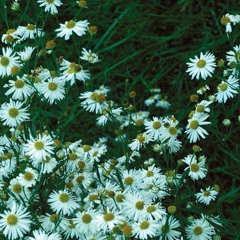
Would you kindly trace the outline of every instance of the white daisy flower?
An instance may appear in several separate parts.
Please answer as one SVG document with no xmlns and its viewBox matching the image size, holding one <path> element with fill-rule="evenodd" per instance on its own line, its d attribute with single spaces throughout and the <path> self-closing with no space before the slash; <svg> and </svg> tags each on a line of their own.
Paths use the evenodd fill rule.
<svg viewBox="0 0 240 240">
<path fill-rule="evenodd" d="M 41 7 L 45 7 L 44 11 L 46 12 L 50 12 L 53 15 L 58 13 L 57 7 L 60 7 L 63 3 L 62 4 L 61 0 L 39 0 L 37 1 L 40 5 L 39 6 Z"/>
<path fill-rule="evenodd" d="M 0 155 L 3 155 L 5 150 L 10 148 L 11 143 L 6 135 L 2 135 L 1 137 L 0 135 Z"/>
<path fill-rule="evenodd" d="M 65 40 L 69 40 L 71 35 L 73 34 L 73 32 L 79 36 L 81 36 L 85 34 L 87 30 L 89 23 L 87 20 L 82 21 L 78 21 L 70 20 L 71 21 L 66 21 L 65 24 L 60 24 L 60 27 L 54 31 L 58 32 L 57 33 L 57 37 L 61 37 L 62 38 L 64 37 Z"/>
<path fill-rule="evenodd" d="M 11 178 L 10 184 L 8 188 L 14 196 L 14 200 L 16 200 L 20 201 L 24 200 L 24 203 L 22 204 L 26 204 L 31 194 L 31 193 L 23 183 L 17 178 L 13 178 L 12 180 Z"/>
<path fill-rule="evenodd" d="M 226 81 L 222 81 L 217 87 L 218 91 L 215 95 L 216 95 L 216 100 L 220 103 L 226 103 L 226 102 L 229 98 L 233 98 L 234 96 L 238 94 L 239 86 L 239 80 L 233 76 L 231 74 L 228 79 Z"/>
<path fill-rule="evenodd" d="M 196 78 L 198 81 L 200 77 L 205 80 L 209 76 L 211 77 L 213 72 L 214 72 L 216 65 L 215 61 L 216 59 L 214 55 L 212 53 L 208 52 L 207 51 L 204 55 L 201 51 L 200 56 L 201 57 L 195 56 L 195 58 L 194 59 L 190 58 L 190 62 L 188 64 L 187 62 L 188 68 L 186 72 L 188 72 L 192 79 L 196 77 Z"/>
<path fill-rule="evenodd" d="M 155 106 L 161 108 L 165 109 L 169 109 L 171 105 L 166 99 L 161 99 L 157 101 L 156 102 Z"/>
<path fill-rule="evenodd" d="M 56 159 L 57 158 L 52 157 L 48 157 L 48 155 L 46 158 L 41 160 L 39 168 L 40 168 L 40 173 L 46 174 L 44 173 L 49 173 L 53 172 L 54 168 L 56 167 L 58 163 Z"/>
<path fill-rule="evenodd" d="M 66 219 L 67 223 L 68 224 L 66 224 L 62 227 L 60 231 L 64 236 L 65 238 L 63 239 L 81 239 L 79 238 L 83 235 L 82 232 L 78 229 L 80 228 L 77 228 L 76 224 L 73 223 L 72 219 Z"/>
<path fill-rule="evenodd" d="M 189 165 L 184 169 L 185 171 L 189 170 L 188 176 L 189 176 L 194 180 L 202 179 L 207 176 L 206 175 L 207 172 L 205 158 L 201 158 L 201 161 L 198 162 L 196 156 L 197 155 L 194 155 L 190 154 L 181 161 Z"/>
<path fill-rule="evenodd" d="M 8 44 L 15 44 L 13 43 L 17 40 L 16 29 L 8 29 L 6 33 L 2 35 L 2 38 L 1 39 L 3 43 Z"/>
<path fill-rule="evenodd" d="M 71 87 L 76 81 L 77 80 L 84 82 L 90 79 L 90 74 L 88 70 L 84 70 L 81 65 L 77 64 L 73 62 L 72 63 L 64 59 L 60 66 L 61 76 L 62 81 L 70 82 Z"/>
<path fill-rule="evenodd" d="M 53 78 L 52 78 L 47 81 L 46 81 L 39 83 L 39 85 L 38 89 L 39 93 L 43 95 L 51 105 L 65 98 L 65 84 L 62 80 L 61 78 L 55 77 Z"/>
<path fill-rule="evenodd" d="M 152 204 L 152 201 L 147 194 L 148 193 L 142 193 L 144 192 L 137 190 L 139 191 L 134 191 L 128 192 L 126 193 L 124 202 L 123 203 L 123 215 L 128 219 L 130 219 L 136 221 L 141 220 L 145 212 L 144 208 L 147 206 Z"/>
<path fill-rule="evenodd" d="M 33 39 L 43 36 L 44 34 L 41 28 L 37 28 L 36 25 L 32 24 L 28 24 L 27 26 L 18 26 L 18 27 L 15 33 L 19 38 L 19 41 L 23 41 L 27 39 Z"/>
<path fill-rule="evenodd" d="M 208 107 L 212 102 L 213 101 L 209 101 L 203 100 L 197 104 L 195 110 L 197 113 L 202 113 L 206 112 L 208 113 L 210 112 L 210 108 Z"/>
<path fill-rule="evenodd" d="M 152 204 L 144 207 L 144 211 L 145 211 L 143 214 L 143 219 L 150 220 L 150 221 L 162 219 L 163 216 L 167 214 L 166 211 L 166 210 L 163 206 L 162 207 L 160 203 L 156 203 L 158 204 Z"/>
<path fill-rule="evenodd" d="M 236 65 L 240 60 L 240 45 L 237 45 L 232 48 L 234 49 L 227 52 L 226 53 L 226 59 L 228 63 L 228 64 L 231 68 L 236 66 Z"/>
<path fill-rule="evenodd" d="M 10 103 L 3 103 L 0 108 L 0 118 L 2 122 L 3 120 L 3 125 L 6 125 L 10 127 L 15 127 L 20 124 L 27 120 L 29 120 L 29 115 L 31 115 L 27 112 L 28 108 L 22 108 L 23 105 L 24 104 L 18 101 L 14 101 L 11 99 L 10 98 Z"/>
<path fill-rule="evenodd" d="M 154 104 L 157 100 L 159 100 L 161 96 L 158 94 L 157 95 L 151 96 L 145 100 L 144 101 L 144 102 L 146 106 L 150 106 Z"/>
<path fill-rule="evenodd" d="M 141 184 L 141 181 L 142 179 L 140 175 L 140 170 L 132 169 L 128 169 L 130 170 L 126 170 L 122 171 L 122 180 L 124 188 L 124 189 L 129 190 L 137 190 L 139 188 L 139 184 Z"/>
<path fill-rule="evenodd" d="M 30 214 L 23 206 L 15 204 L 14 202 L 10 210 L 5 210 L 4 213 L 0 214 L 0 230 L 4 235 L 6 238 L 10 240 L 19 239 L 24 236 L 24 234 L 30 231 L 30 226 L 32 222 L 30 219 Z"/>
<path fill-rule="evenodd" d="M 97 226 L 95 221 L 96 221 L 97 212 L 95 210 L 91 209 L 86 209 L 85 211 L 76 213 L 75 217 L 72 219 L 74 224 L 76 224 L 76 226 L 79 230 L 81 233 L 85 234 L 89 233 L 93 234 L 98 232 L 99 231 L 98 226 Z"/>
<path fill-rule="evenodd" d="M 180 224 L 178 220 L 172 216 L 168 217 L 169 216 L 162 216 L 164 217 L 160 220 L 160 224 L 159 233 L 160 237 L 159 240 L 162 240 L 163 238 L 167 240 L 179 240 L 180 236 L 181 236 L 181 232 L 176 230 L 179 226 L 180 228 Z"/>
<path fill-rule="evenodd" d="M 109 121 L 115 121 L 119 118 L 117 117 L 120 116 L 122 112 L 122 108 L 120 106 L 119 108 L 113 109 L 114 108 L 108 109 L 110 108 L 105 109 L 100 117 L 97 118 L 97 125 L 100 126 L 105 126 L 108 120 Z"/>
<path fill-rule="evenodd" d="M 2 55 L 0 57 L 0 77 L 3 77 L 11 75 L 11 71 L 13 67 L 19 67 L 20 65 L 19 57 L 15 55 L 17 54 L 12 52 L 14 51 L 10 48 L 8 47 L 6 48 L 2 48 Z"/>
<path fill-rule="evenodd" d="M 29 60 L 30 60 L 31 57 L 33 52 L 35 49 L 35 47 L 28 47 L 30 46 L 26 47 L 25 46 L 24 50 L 17 53 L 20 57 L 21 61 L 25 62 Z"/>
<path fill-rule="evenodd" d="M 20 77 L 18 75 L 16 80 L 9 80 L 9 83 L 4 85 L 5 88 L 9 88 L 5 93 L 6 96 L 12 94 L 12 99 L 17 100 L 23 100 L 23 99 L 27 100 L 32 94 L 35 91 L 33 87 L 29 84 L 29 80 L 27 78 L 25 74 L 24 76 Z"/>
<path fill-rule="evenodd" d="M 179 136 L 180 131 L 177 127 L 178 123 L 178 119 L 177 121 L 174 116 L 172 116 L 164 119 L 163 120 L 163 126 L 162 131 L 160 136 L 162 143 L 166 144 L 169 148 L 170 152 L 176 152 L 181 146 L 181 142 L 177 140 L 178 134 Z"/>
<path fill-rule="evenodd" d="M 24 170 L 24 173 L 20 173 L 18 177 L 17 178 L 22 185 L 28 188 L 33 186 L 35 185 L 37 181 L 38 175 L 37 171 L 29 167 Z"/>
<path fill-rule="evenodd" d="M 163 121 L 162 119 L 157 117 L 153 117 L 153 120 L 151 121 L 146 120 L 144 124 L 145 126 L 146 131 L 145 133 L 149 135 L 154 141 L 159 140 L 160 140 L 160 138 L 162 134 Z"/>
<path fill-rule="evenodd" d="M 86 100 L 82 101 L 80 105 L 86 110 L 91 112 L 95 112 L 96 114 L 101 113 L 99 114 L 103 113 L 104 109 L 108 106 L 106 102 L 105 103 L 106 97 L 107 96 L 101 93 L 100 94 L 97 90 L 93 92 L 86 92 L 81 94 L 79 98 L 81 99 L 85 99 Z"/>
<path fill-rule="evenodd" d="M 98 232 L 93 234 L 91 233 L 83 234 L 83 236 L 81 236 L 81 240 L 95 240 L 93 239 L 100 240 L 105 240 L 109 237 L 107 235 L 102 232 Z"/>
<path fill-rule="evenodd" d="M 190 142 L 190 143 L 194 143 L 198 141 L 201 138 L 199 137 L 206 138 L 204 137 L 209 134 L 208 133 L 204 128 L 200 127 L 202 126 L 211 124 L 211 122 L 205 121 L 209 116 L 208 114 L 202 113 L 195 113 L 190 120 L 189 118 L 188 120 L 188 124 L 186 127 L 186 131 L 184 131 L 188 134 L 188 138 Z"/>
<path fill-rule="evenodd" d="M 46 233 L 42 230 L 35 230 L 32 232 L 33 236 L 34 237 L 28 237 L 28 240 L 62 240 L 61 236 L 57 233 Z"/>
<path fill-rule="evenodd" d="M 209 205 L 211 201 L 216 199 L 216 197 L 218 194 L 218 192 L 211 187 L 207 187 L 206 190 L 201 189 L 199 193 L 195 194 L 197 201 L 206 205 Z"/>
<path fill-rule="evenodd" d="M 148 142 L 152 141 L 151 137 L 145 133 L 139 133 L 136 137 L 136 138 L 132 140 L 132 143 L 128 144 L 129 148 L 133 151 L 139 151 L 141 147 L 145 146 L 145 144 L 150 143 Z"/>
<path fill-rule="evenodd" d="M 27 143 L 23 145 L 23 150 L 25 154 L 37 160 L 47 159 L 45 158 L 47 157 L 51 157 L 51 154 L 53 154 L 54 146 L 53 148 L 54 143 L 50 135 L 45 135 L 45 134 L 41 136 L 40 133 L 35 140 L 32 136 L 31 136 Z"/>
<path fill-rule="evenodd" d="M 11 173 L 15 171 L 17 162 L 16 159 L 16 157 L 14 157 L 10 159 L 7 159 L 1 162 L 0 169 L 0 177 L 5 176 L 3 177 L 8 177 Z"/>
<path fill-rule="evenodd" d="M 141 177 L 143 182 L 145 183 L 143 184 L 154 184 L 154 182 L 155 182 L 159 179 L 165 178 L 165 174 L 164 176 L 161 172 L 161 171 L 162 170 L 154 165 L 150 166 L 149 165 L 148 169 L 144 169 L 140 170 L 139 174 L 140 174 Z"/>
<path fill-rule="evenodd" d="M 207 85 L 205 85 L 201 87 L 197 90 L 197 94 L 202 95 L 208 91 L 209 90 L 210 90 L 209 86 Z"/>
<path fill-rule="evenodd" d="M 215 231 L 214 229 L 208 222 L 205 218 L 201 218 L 203 219 L 195 219 L 191 225 L 186 228 L 187 239 L 192 240 L 211 240 L 213 235 L 215 235 Z"/>
<path fill-rule="evenodd" d="M 51 232 L 56 231 L 58 232 L 65 227 L 68 223 L 67 219 L 65 218 L 61 215 L 54 213 L 50 214 L 48 213 L 45 215 L 43 215 L 39 217 L 39 220 L 43 229 L 47 232 Z"/>
<path fill-rule="evenodd" d="M 95 222 L 98 228 L 102 230 L 105 234 L 106 233 L 110 231 L 117 225 L 122 223 L 126 220 L 125 219 L 120 212 L 110 211 L 108 208 L 104 213 L 96 215 Z"/>
<path fill-rule="evenodd" d="M 73 213 L 73 211 L 80 207 L 80 206 L 77 202 L 75 196 L 74 198 L 73 194 L 66 190 L 59 190 L 58 192 L 54 191 L 51 193 L 47 201 L 51 208 L 51 209 L 57 213 L 61 213 L 64 215 L 69 215 Z"/>
<path fill-rule="evenodd" d="M 82 172 L 84 173 L 79 173 L 75 174 L 73 179 L 72 181 L 75 187 L 78 188 L 85 187 L 83 188 L 88 189 L 91 184 L 93 181 L 92 173 Z"/>
<path fill-rule="evenodd" d="M 84 47 L 82 50 L 82 56 L 79 58 L 81 59 L 89 62 L 93 64 L 94 63 L 101 61 L 98 57 L 98 55 L 97 54 L 92 52 L 91 50 L 86 50 Z"/>
<path fill-rule="evenodd" d="M 136 237 L 143 240 L 152 238 L 156 236 L 158 231 L 157 232 L 159 225 L 157 222 L 149 220 L 142 220 L 133 224 L 133 233 L 135 236 Z"/>
<path fill-rule="evenodd" d="M 91 161 L 91 162 L 95 161 L 99 162 L 101 157 L 101 156 L 105 155 L 105 154 L 107 151 L 107 145 L 103 143 L 102 144 L 100 143 L 94 143 L 92 147 L 91 145 L 91 149 L 89 150 Z"/>
</svg>

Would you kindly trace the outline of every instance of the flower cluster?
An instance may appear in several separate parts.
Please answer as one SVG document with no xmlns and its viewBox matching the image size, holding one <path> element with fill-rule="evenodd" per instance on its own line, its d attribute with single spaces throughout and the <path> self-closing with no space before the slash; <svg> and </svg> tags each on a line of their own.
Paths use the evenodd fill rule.
<svg viewBox="0 0 240 240">
<path fill-rule="evenodd" d="M 239 54 L 240 46 L 235 46 L 233 50 L 227 53 L 227 65 L 222 78 L 216 87 L 217 91 L 207 99 L 198 101 L 198 96 L 207 96 L 206 92 L 211 90 L 208 84 L 201 86 L 192 100 L 195 104 L 194 109 L 190 112 L 187 120 L 172 114 L 165 114 L 165 110 L 171 111 L 171 106 L 166 97 L 161 97 L 159 88 L 152 88 L 150 92 L 151 96 L 143 101 L 149 110 L 140 110 L 135 100 L 139 96 L 133 91 L 129 91 L 129 98 L 121 102 L 114 98 L 114 89 L 104 83 L 99 84 L 94 82 L 88 68 L 103 61 L 89 46 L 97 28 L 90 25 L 90 21 L 84 19 L 80 20 L 78 11 L 85 12 L 87 5 L 86 1 L 77 1 L 73 3 L 64 3 L 60 0 L 39 0 L 34 3 L 28 2 L 44 14 L 43 25 L 33 18 L 25 25 L 7 29 L 1 38 L 3 45 L 0 58 L 0 73 L 3 83 L 3 96 L 0 103 L 0 119 L 2 131 L 0 137 L 0 238 L 4 240 L 36 240 L 40 239 L 53 240 L 128 239 L 165 239 L 169 240 L 186 239 L 211 239 L 217 236 L 222 224 L 214 205 L 221 188 L 214 182 L 205 184 L 201 180 L 208 176 L 208 156 L 203 155 L 200 145 L 191 145 L 208 137 L 207 127 L 211 125 L 211 113 L 215 103 L 224 103 L 238 94 L 239 86 Z M 208 52 L 190 60 L 187 71 L 193 79 L 212 77 L 216 68 L 216 58 L 212 53 Z M 52 19 L 66 19 L 64 10 L 71 7 L 76 14 L 59 25 L 54 26 Z M 15 1 L 11 8 L 6 7 L 6 11 L 15 11 L 22 4 Z M 88 40 L 85 46 L 80 46 L 79 38 Z M 78 126 L 84 129 L 86 135 L 82 136 Z M 72 131 L 71 124 L 76 122 L 77 126 Z M 161 115 L 153 109 L 163 110 Z M 71 49 L 72 55 L 63 49 Z M 185 153 L 180 151 L 186 146 Z M 212 208 L 205 212 L 206 207 Z"/>
</svg>

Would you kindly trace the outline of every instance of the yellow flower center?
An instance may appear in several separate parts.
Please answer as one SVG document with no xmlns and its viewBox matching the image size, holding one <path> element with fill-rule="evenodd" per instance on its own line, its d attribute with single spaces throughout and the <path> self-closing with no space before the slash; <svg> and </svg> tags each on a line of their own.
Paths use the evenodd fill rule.
<svg viewBox="0 0 240 240">
<path fill-rule="evenodd" d="M 206 65 L 206 61 L 202 59 L 200 59 L 197 63 L 197 67 L 200 68 L 204 68 Z"/>
<path fill-rule="evenodd" d="M 78 184 L 81 184 L 85 178 L 83 177 L 85 176 L 78 176 L 76 180 Z"/>
<path fill-rule="evenodd" d="M 150 224 L 149 223 L 148 221 L 143 221 L 142 223 L 141 221 L 140 228 L 143 229 L 148 229 Z"/>
<path fill-rule="evenodd" d="M 154 129 L 159 129 L 161 127 L 161 123 L 158 121 L 155 122 L 154 121 L 152 125 Z"/>
<path fill-rule="evenodd" d="M 130 177 L 127 177 L 124 179 L 124 183 L 127 185 L 132 185 L 134 181 L 132 177 L 128 176 Z"/>
<path fill-rule="evenodd" d="M 83 148 L 84 152 L 87 152 L 91 150 L 91 146 L 89 145 L 83 145 Z"/>
<path fill-rule="evenodd" d="M 35 29 L 36 27 L 36 26 L 32 24 L 28 24 L 26 27 L 26 29 L 31 31 Z"/>
<path fill-rule="evenodd" d="M 66 27 L 70 29 L 73 28 L 74 28 L 75 24 L 76 24 L 75 21 L 71 20 L 69 21 L 67 21 L 65 25 Z"/>
<path fill-rule="evenodd" d="M 168 130 L 170 134 L 174 136 L 175 135 L 177 134 L 177 128 L 175 127 L 170 127 Z"/>
<path fill-rule="evenodd" d="M 79 72 L 82 70 L 81 66 L 75 63 L 71 63 L 67 72 L 70 74 L 74 73 Z"/>
<path fill-rule="evenodd" d="M 220 21 L 222 25 L 227 25 L 227 24 L 231 22 L 229 21 L 231 21 L 229 17 L 225 16 L 223 16 Z"/>
<path fill-rule="evenodd" d="M 52 49 L 56 46 L 56 42 L 53 40 L 49 40 L 48 42 L 47 40 L 45 47 L 46 45 L 46 49 Z"/>
<path fill-rule="evenodd" d="M 132 230 L 133 230 L 131 226 L 127 225 L 125 225 L 122 229 L 123 234 L 127 237 L 131 237 L 132 235 Z"/>
<path fill-rule="evenodd" d="M 240 61 L 240 51 L 239 51 L 235 53 L 235 57 L 237 61 Z"/>
<path fill-rule="evenodd" d="M 5 38 L 6 41 L 9 42 L 13 42 L 14 41 L 14 37 L 11 35 L 7 35 Z"/>
<path fill-rule="evenodd" d="M 18 220 L 17 216 L 13 214 L 9 214 L 11 215 L 8 215 L 7 219 L 5 220 L 7 220 L 7 224 L 11 226 L 13 226 L 17 224 Z"/>
<path fill-rule="evenodd" d="M 42 150 L 44 147 L 44 143 L 40 141 L 38 141 L 34 143 L 34 148 L 38 150 Z"/>
<path fill-rule="evenodd" d="M 152 205 L 151 205 L 149 206 L 148 206 L 146 210 L 148 213 L 152 213 L 152 212 L 156 211 L 156 207 Z"/>
<path fill-rule="evenodd" d="M 34 177 L 34 175 L 30 172 L 26 172 L 24 175 L 24 179 L 28 181 L 31 181 Z"/>
<path fill-rule="evenodd" d="M 12 188 L 12 191 L 17 194 L 20 194 L 22 191 L 22 186 L 21 185 L 17 183 L 18 184 L 14 184 Z"/>
<path fill-rule="evenodd" d="M 19 112 L 17 108 L 10 108 L 8 111 L 9 116 L 12 118 L 16 118 L 19 114 Z"/>
<path fill-rule="evenodd" d="M 104 102 L 106 99 L 106 98 L 103 94 L 93 93 L 92 93 L 90 97 L 92 100 L 100 103 Z"/>
<path fill-rule="evenodd" d="M 56 83 L 52 82 L 51 81 L 48 85 L 48 89 L 52 91 L 55 91 L 57 89 L 58 85 Z"/>
<path fill-rule="evenodd" d="M 85 162 L 81 161 L 78 162 L 78 166 L 80 169 L 84 169 L 86 165 Z"/>
<path fill-rule="evenodd" d="M 112 221 L 115 217 L 113 213 L 105 213 L 103 217 L 106 222 Z"/>
<path fill-rule="evenodd" d="M 72 161 L 74 161 L 78 158 L 77 154 L 73 153 L 71 153 L 68 155 L 68 159 Z"/>
<path fill-rule="evenodd" d="M 50 4 L 53 3 L 54 3 L 55 0 L 45 0 L 46 2 Z"/>
<path fill-rule="evenodd" d="M 198 164 L 196 163 L 192 163 L 190 166 L 191 171 L 194 172 L 198 172 L 200 168 Z"/>
<path fill-rule="evenodd" d="M 89 201 L 93 201 L 97 200 L 98 196 L 96 194 L 93 194 L 89 195 L 88 199 Z"/>
<path fill-rule="evenodd" d="M 144 202 L 140 201 L 138 201 L 138 203 L 137 201 L 135 205 L 136 209 L 141 210 L 144 208 Z"/>
<path fill-rule="evenodd" d="M 5 57 L 2 57 L 0 61 L 1 65 L 5 67 L 9 65 L 10 61 L 9 58 Z"/>
<path fill-rule="evenodd" d="M 199 125 L 199 122 L 197 120 L 193 120 L 189 123 L 191 124 L 189 125 L 191 129 L 197 129 Z"/>
<path fill-rule="evenodd" d="M 153 176 L 154 174 L 154 172 L 152 171 L 147 171 L 146 176 L 149 177 Z"/>
<path fill-rule="evenodd" d="M 135 125 L 138 126 L 142 126 L 144 122 L 142 119 L 139 119 L 135 121 Z"/>
<path fill-rule="evenodd" d="M 198 235 L 202 234 L 203 230 L 200 226 L 196 226 L 193 230 L 194 235 Z"/>
<path fill-rule="evenodd" d="M 50 217 L 50 221 L 53 222 L 59 221 L 58 220 L 59 218 L 57 214 L 52 214 Z"/>
<path fill-rule="evenodd" d="M 86 224 L 90 223 L 92 220 L 92 216 L 89 214 L 84 214 L 82 217 L 82 221 Z"/>
<path fill-rule="evenodd" d="M 16 75 L 20 72 L 20 68 L 16 66 L 13 66 L 11 69 L 11 75 Z"/>
<path fill-rule="evenodd" d="M 17 30 L 13 29 L 8 29 L 10 30 L 7 30 L 6 34 L 8 35 L 13 33 Z"/>
<path fill-rule="evenodd" d="M 18 80 L 15 81 L 15 87 L 18 88 L 23 88 L 25 84 L 23 80 L 18 79 Z"/>
<path fill-rule="evenodd" d="M 70 198 L 68 194 L 64 193 L 62 193 L 61 195 L 60 193 L 59 200 L 60 202 L 64 203 L 68 202 Z"/>
<path fill-rule="evenodd" d="M 210 191 L 204 191 L 204 196 L 208 197 L 209 195 L 210 197 Z"/>
<path fill-rule="evenodd" d="M 198 105 L 196 109 L 198 113 L 199 111 L 200 113 L 204 111 L 205 107 L 202 105 Z"/>
<path fill-rule="evenodd" d="M 117 196 L 116 194 L 115 200 L 116 198 L 116 202 L 123 202 L 123 201 L 125 198 L 126 197 L 122 194 L 118 194 Z"/>
<path fill-rule="evenodd" d="M 221 91 L 226 91 L 228 87 L 227 83 L 223 82 L 225 83 L 222 83 L 218 85 L 218 89 Z"/>
<path fill-rule="evenodd" d="M 145 139 L 146 138 L 142 135 L 144 134 L 140 134 L 137 136 L 137 140 L 141 143 L 144 143 Z"/>
<path fill-rule="evenodd" d="M 166 172 L 165 175 L 169 177 L 174 177 L 175 175 L 175 171 L 174 170 L 170 170 Z"/>
</svg>

